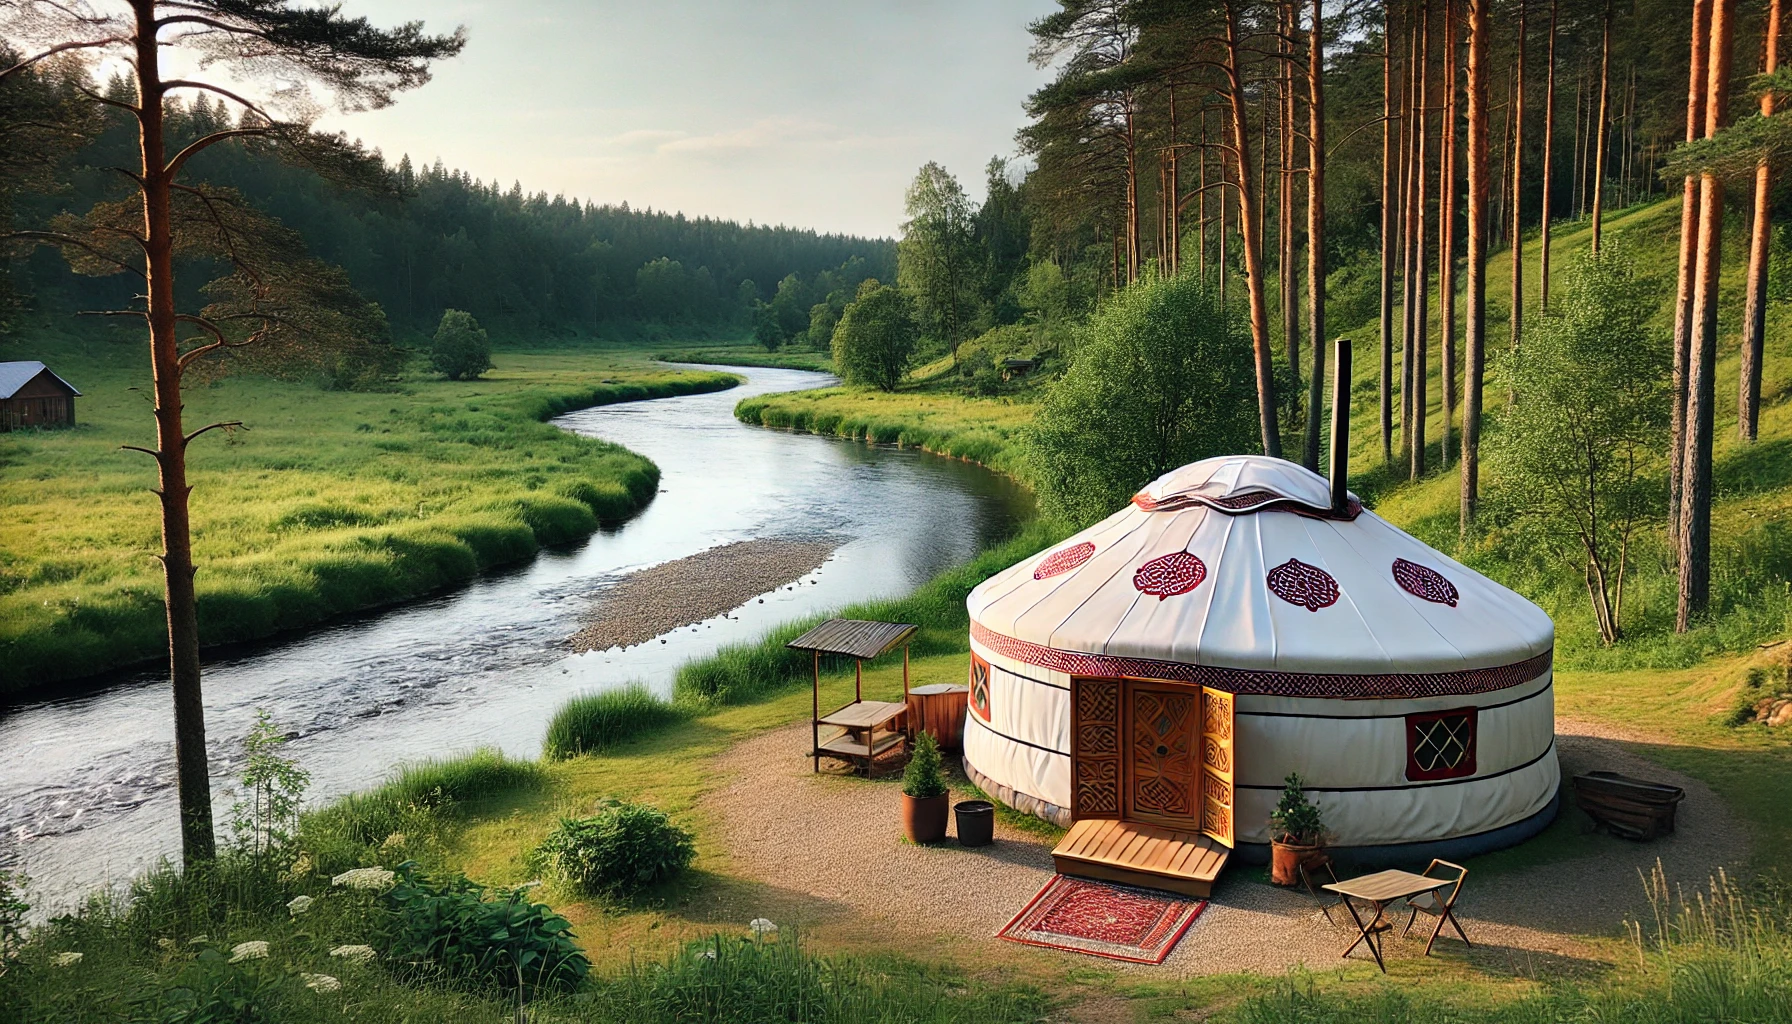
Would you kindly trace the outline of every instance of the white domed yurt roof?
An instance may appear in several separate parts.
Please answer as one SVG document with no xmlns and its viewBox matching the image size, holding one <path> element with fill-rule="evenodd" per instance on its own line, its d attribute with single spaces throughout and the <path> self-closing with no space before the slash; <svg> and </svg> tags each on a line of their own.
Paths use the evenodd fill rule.
<svg viewBox="0 0 1792 1024">
<path fill-rule="evenodd" d="M 1031 664 L 1054 658 L 1076 675 L 1075 657 L 1149 660 L 1135 675 L 1166 678 L 1163 664 L 1314 675 L 1312 693 L 1295 680 L 1287 695 L 1346 697 L 1420 696 L 1415 676 L 1509 667 L 1516 683 L 1544 671 L 1553 645 L 1553 623 L 1543 611 L 1519 595 L 1440 553 L 1352 501 L 1345 516 L 1332 514 L 1327 480 L 1291 462 L 1259 456 L 1210 458 L 1170 472 L 1144 488 L 1127 508 L 976 587 L 967 601 L 975 640 L 989 648 L 1024 646 Z M 1378 686 L 1377 677 L 1404 676 L 1390 691 Z"/>
</svg>

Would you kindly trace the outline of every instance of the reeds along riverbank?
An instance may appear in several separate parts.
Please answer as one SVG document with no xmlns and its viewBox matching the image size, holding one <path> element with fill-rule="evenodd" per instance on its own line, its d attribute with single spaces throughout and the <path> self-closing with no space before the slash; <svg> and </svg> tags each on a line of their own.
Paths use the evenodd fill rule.
<svg viewBox="0 0 1792 1024">
<path fill-rule="evenodd" d="M 257 378 L 232 379 L 192 396 L 194 419 L 215 411 L 250 412 L 251 433 L 195 446 L 193 508 L 201 640 L 206 645 L 250 641 L 317 624 L 335 616 L 399 603 L 467 581 L 483 569 L 530 558 L 542 547 L 571 543 L 644 507 L 658 489 L 659 470 L 647 459 L 616 445 L 576 436 L 543 421 L 586 407 L 723 390 L 740 383 L 735 375 L 591 367 L 589 358 L 510 356 L 487 379 L 465 382 L 418 380 L 393 393 L 332 392 Z M 150 661 L 166 648 L 161 582 L 151 561 L 157 518 L 146 461 L 117 449 L 139 440 L 144 414 L 129 389 L 135 378 L 115 356 L 76 366 L 94 394 L 77 430 L 14 436 L 4 484 L 12 505 L 0 545 L 0 694 Z"/>
<path fill-rule="evenodd" d="M 759 396 L 744 399 L 735 407 L 736 418 L 750 424 L 879 444 L 895 444 L 972 462 L 1027 483 L 1027 469 L 1017 443 L 1020 431 L 1032 420 L 1031 404 L 967 398 L 946 392 L 913 391 L 888 394 L 844 388 L 831 389 Z"/>
</svg>

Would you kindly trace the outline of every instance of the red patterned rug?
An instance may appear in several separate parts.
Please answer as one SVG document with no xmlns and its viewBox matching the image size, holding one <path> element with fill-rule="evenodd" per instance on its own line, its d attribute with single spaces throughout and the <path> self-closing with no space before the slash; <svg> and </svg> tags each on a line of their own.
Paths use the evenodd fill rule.
<svg viewBox="0 0 1792 1024">
<path fill-rule="evenodd" d="M 1161 964 L 1174 946 L 1206 906 L 1206 901 L 1155 891 L 1056 874 L 997 935 L 1011 941 L 1133 962 Z"/>
</svg>

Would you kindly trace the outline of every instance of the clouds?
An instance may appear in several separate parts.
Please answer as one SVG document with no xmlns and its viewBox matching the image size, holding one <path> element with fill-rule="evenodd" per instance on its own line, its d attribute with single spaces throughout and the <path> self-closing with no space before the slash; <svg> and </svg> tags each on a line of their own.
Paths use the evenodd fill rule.
<svg viewBox="0 0 1792 1024">
<path fill-rule="evenodd" d="M 386 110 L 327 122 L 391 153 L 431 163 L 437 157 L 482 179 L 520 180 L 525 188 L 603 202 L 876 235 L 893 234 L 902 218 L 902 191 L 921 163 L 938 159 L 980 193 L 982 166 L 991 155 L 1012 153 L 1023 100 L 1045 77 L 1028 63 L 1026 23 L 1052 7 L 1052 0 L 988 0 L 978 3 L 837 4 L 813 0 L 744 5 L 718 0 L 660 0 L 654 4 L 525 0 L 460 7 L 446 18 L 431 0 L 349 0 L 348 10 L 383 24 L 420 18 L 435 32 L 465 21 L 470 42 L 463 56 L 440 66 L 435 81 Z"/>
</svg>

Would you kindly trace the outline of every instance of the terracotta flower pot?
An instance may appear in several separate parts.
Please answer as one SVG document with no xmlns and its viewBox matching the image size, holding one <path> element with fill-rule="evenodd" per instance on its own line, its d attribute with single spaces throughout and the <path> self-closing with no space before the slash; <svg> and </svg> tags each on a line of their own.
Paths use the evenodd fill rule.
<svg viewBox="0 0 1792 1024">
<path fill-rule="evenodd" d="M 902 794 L 902 813 L 904 832 L 910 841 L 919 844 L 939 842 L 945 838 L 950 808 L 950 795 L 944 794 L 930 798 L 918 799 Z"/>
<path fill-rule="evenodd" d="M 1272 840 L 1271 880 L 1275 885 L 1290 886 L 1300 884 L 1298 868 L 1318 854 L 1322 848 L 1317 845 L 1298 845 Z"/>
</svg>

